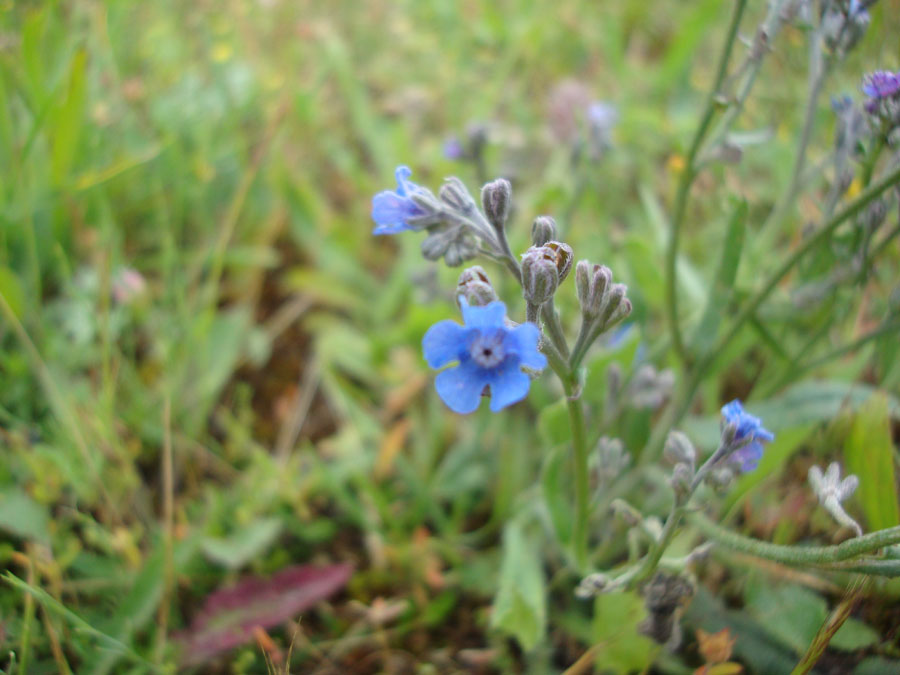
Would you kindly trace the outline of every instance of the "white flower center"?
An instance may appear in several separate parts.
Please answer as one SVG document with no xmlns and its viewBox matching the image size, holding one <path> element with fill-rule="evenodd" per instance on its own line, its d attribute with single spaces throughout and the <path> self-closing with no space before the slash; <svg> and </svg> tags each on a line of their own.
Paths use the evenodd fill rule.
<svg viewBox="0 0 900 675">
<path fill-rule="evenodd" d="M 500 364 L 505 357 L 505 351 L 503 345 L 503 335 L 500 331 L 489 334 L 481 334 L 473 340 L 469 348 L 472 359 L 483 368 L 494 368 Z"/>
</svg>

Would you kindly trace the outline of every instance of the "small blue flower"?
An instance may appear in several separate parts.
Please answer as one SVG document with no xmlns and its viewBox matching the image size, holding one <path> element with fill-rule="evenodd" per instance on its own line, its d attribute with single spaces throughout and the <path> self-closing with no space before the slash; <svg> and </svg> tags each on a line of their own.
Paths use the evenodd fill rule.
<svg viewBox="0 0 900 675">
<path fill-rule="evenodd" d="M 395 172 L 398 187 L 396 191 L 383 191 L 374 196 L 372 202 L 372 217 L 376 225 L 373 231 L 374 235 L 393 234 L 414 229 L 407 222 L 410 218 L 425 215 L 424 211 L 411 199 L 411 195 L 422 188 L 408 180 L 412 172 L 407 166 L 398 166 Z"/>
<path fill-rule="evenodd" d="M 770 442 L 774 440 L 774 434 L 764 428 L 760 419 L 747 413 L 739 400 L 736 399 L 722 407 L 721 411 L 726 423 L 735 425 L 736 429 L 734 440 L 736 444 L 746 443 L 731 454 L 731 460 L 740 466 L 741 471 L 746 472 L 756 468 L 763 454 L 763 442 Z"/>
<path fill-rule="evenodd" d="M 505 325 L 506 307 L 501 301 L 495 301 L 483 306 L 470 306 L 461 296 L 460 301 L 465 326 L 449 319 L 439 322 L 426 331 L 422 344 L 425 358 L 431 368 L 440 368 L 453 362 L 458 364 L 439 373 L 436 378 L 436 389 L 440 397 L 453 411 L 463 414 L 471 413 L 478 408 L 484 390 L 489 387 L 491 396 L 490 408 L 494 413 L 523 399 L 529 391 L 531 379 L 521 368 L 540 370 L 547 366 L 546 357 L 537 350 L 541 331 L 532 323 L 525 323 L 511 329 Z"/>
</svg>

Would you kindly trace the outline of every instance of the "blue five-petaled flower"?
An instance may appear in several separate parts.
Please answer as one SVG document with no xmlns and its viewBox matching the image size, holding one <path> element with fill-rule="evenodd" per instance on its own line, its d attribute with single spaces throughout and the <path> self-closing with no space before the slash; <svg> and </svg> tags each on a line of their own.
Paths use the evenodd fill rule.
<svg viewBox="0 0 900 675">
<path fill-rule="evenodd" d="M 470 306 L 460 297 L 460 302 L 465 326 L 449 319 L 439 322 L 427 331 L 422 342 L 425 359 L 432 368 L 440 368 L 454 362 L 459 364 L 439 373 L 436 378 L 436 390 L 443 401 L 455 412 L 465 414 L 477 410 L 485 387 L 490 389 L 491 399 L 490 408 L 494 413 L 523 399 L 529 391 L 530 378 L 521 367 L 539 371 L 547 366 L 546 357 L 537 350 L 541 331 L 532 323 L 525 323 L 509 329 L 505 324 L 506 308 L 502 302 L 495 301 L 483 306 Z"/>
<path fill-rule="evenodd" d="M 407 166 L 398 166 L 395 171 L 398 187 L 396 191 L 382 191 L 374 196 L 372 202 L 372 217 L 376 225 L 373 231 L 375 235 L 394 234 L 404 231 L 414 229 L 406 222 L 411 218 L 424 215 L 424 211 L 419 207 L 411 197 L 413 193 L 423 189 L 408 179 L 412 172 Z"/>
<path fill-rule="evenodd" d="M 735 443 L 746 443 L 731 455 L 732 461 L 738 464 L 743 472 L 754 470 L 757 466 L 763 454 L 763 442 L 770 442 L 774 440 L 774 434 L 763 427 L 760 419 L 747 413 L 739 400 L 735 399 L 721 408 L 721 412 L 727 423 L 736 425 Z"/>
</svg>

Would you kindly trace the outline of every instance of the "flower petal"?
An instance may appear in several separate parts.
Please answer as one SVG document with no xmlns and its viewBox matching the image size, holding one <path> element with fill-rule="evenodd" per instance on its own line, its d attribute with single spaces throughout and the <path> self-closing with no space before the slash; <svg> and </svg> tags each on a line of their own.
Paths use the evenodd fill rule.
<svg viewBox="0 0 900 675">
<path fill-rule="evenodd" d="M 460 353 L 466 350 L 472 331 L 451 320 L 443 320 L 431 326 L 423 337 L 422 346 L 425 359 L 431 368 L 440 368 L 454 361 L 460 360 Z"/>
<path fill-rule="evenodd" d="M 483 306 L 470 306 L 463 300 L 461 307 L 464 320 L 467 328 L 482 328 L 486 327 L 497 328 L 502 328 L 504 325 L 504 318 L 506 315 L 506 309 L 505 304 L 499 301 L 495 301 Z"/>
<path fill-rule="evenodd" d="M 739 464 L 742 472 L 747 472 L 756 469 L 763 454 L 763 447 L 761 443 L 757 441 L 752 442 L 736 451 L 732 456 L 732 460 Z"/>
<path fill-rule="evenodd" d="M 490 410 L 496 412 L 525 398 L 529 390 L 531 381 L 529 377 L 521 371 L 519 360 L 516 356 L 510 356 L 499 367 L 491 371 L 490 379 L 491 399 Z"/>
<path fill-rule="evenodd" d="M 540 331 L 537 326 L 529 322 L 520 325 L 513 329 L 506 332 L 504 343 L 507 352 L 515 354 L 519 357 L 520 365 L 535 370 L 543 370 L 547 365 L 547 358 L 537 350 L 540 337 Z"/>
<path fill-rule="evenodd" d="M 417 206 L 410 200 L 390 191 L 382 191 L 373 197 L 371 216 L 377 227 L 373 230 L 373 234 L 393 234 L 411 229 L 406 223 L 406 219 L 422 214 Z"/>
<path fill-rule="evenodd" d="M 395 170 L 395 176 L 398 186 L 396 194 L 402 197 L 408 196 L 411 186 L 414 190 L 417 186 L 407 179 L 413 174 L 410 168 L 404 165 L 400 165 Z"/>
<path fill-rule="evenodd" d="M 480 403 L 482 391 L 486 383 L 484 376 L 485 372 L 470 361 L 464 361 L 458 366 L 440 372 L 435 379 L 435 384 L 437 392 L 446 405 L 455 412 L 462 414 L 467 414 L 476 410 Z"/>
</svg>

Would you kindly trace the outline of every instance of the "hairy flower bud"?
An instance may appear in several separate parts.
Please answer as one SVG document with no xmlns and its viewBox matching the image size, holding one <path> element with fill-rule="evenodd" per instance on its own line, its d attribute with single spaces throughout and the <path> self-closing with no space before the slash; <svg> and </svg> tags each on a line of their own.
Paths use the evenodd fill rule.
<svg viewBox="0 0 900 675">
<path fill-rule="evenodd" d="M 694 478 L 694 472 L 691 466 L 684 463 L 679 463 L 674 466 L 669 482 L 680 503 L 690 494 L 692 482 Z"/>
<path fill-rule="evenodd" d="M 679 431 L 671 431 L 668 436 L 664 448 L 664 455 L 665 459 L 673 464 L 685 463 L 693 467 L 696 459 L 696 451 L 693 445 L 687 436 L 683 433 Z"/>
<path fill-rule="evenodd" d="M 439 190 L 438 195 L 443 202 L 452 209 L 462 214 L 470 214 L 476 207 L 474 200 L 463 182 L 454 176 L 446 179 L 444 183 Z"/>
<path fill-rule="evenodd" d="M 554 253 L 556 265 L 558 273 L 558 283 L 561 284 L 567 277 L 571 269 L 573 262 L 573 252 L 570 246 L 564 243 L 557 241 L 549 241 L 541 248 L 549 249 Z"/>
<path fill-rule="evenodd" d="M 498 300 L 498 296 L 483 268 L 479 266 L 474 266 L 464 270 L 460 275 L 457 287 L 457 298 L 463 297 L 470 306 L 484 306 L 494 301 Z"/>
<path fill-rule="evenodd" d="M 527 302 L 539 306 L 551 299 L 557 290 L 559 282 L 559 275 L 555 252 L 546 247 L 532 247 L 523 255 L 522 266 L 522 276 L 523 294 Z"/>
<path fill-rule="evenodd" d="M 500 231 L 504 229 L 511 203 L 511 183 L 502 177 L 484 185 L 481 194 L 482 207 L 488 220 L 495 230 Z"/>
<path fill-rule="evenodd" d="M 576 267 L 576 290 L 583 314 L 586 319 L 593 320 L 599 318 L 604 310 L 607 300 L 607 290 L 612 282 L 612 272 L 608 267 L 601 265 L 591 265 L 587 260 L 581 260 Z"/>
<path fill-rule="evenodd" d="M 557 228 L 555 220 L 549 216 L 538 216 L 534 221 L 532 225 L 532 241 L 534 246 L 542 246 L 548 242 L 556 239 L 557 235 Z"/>
</svg>

